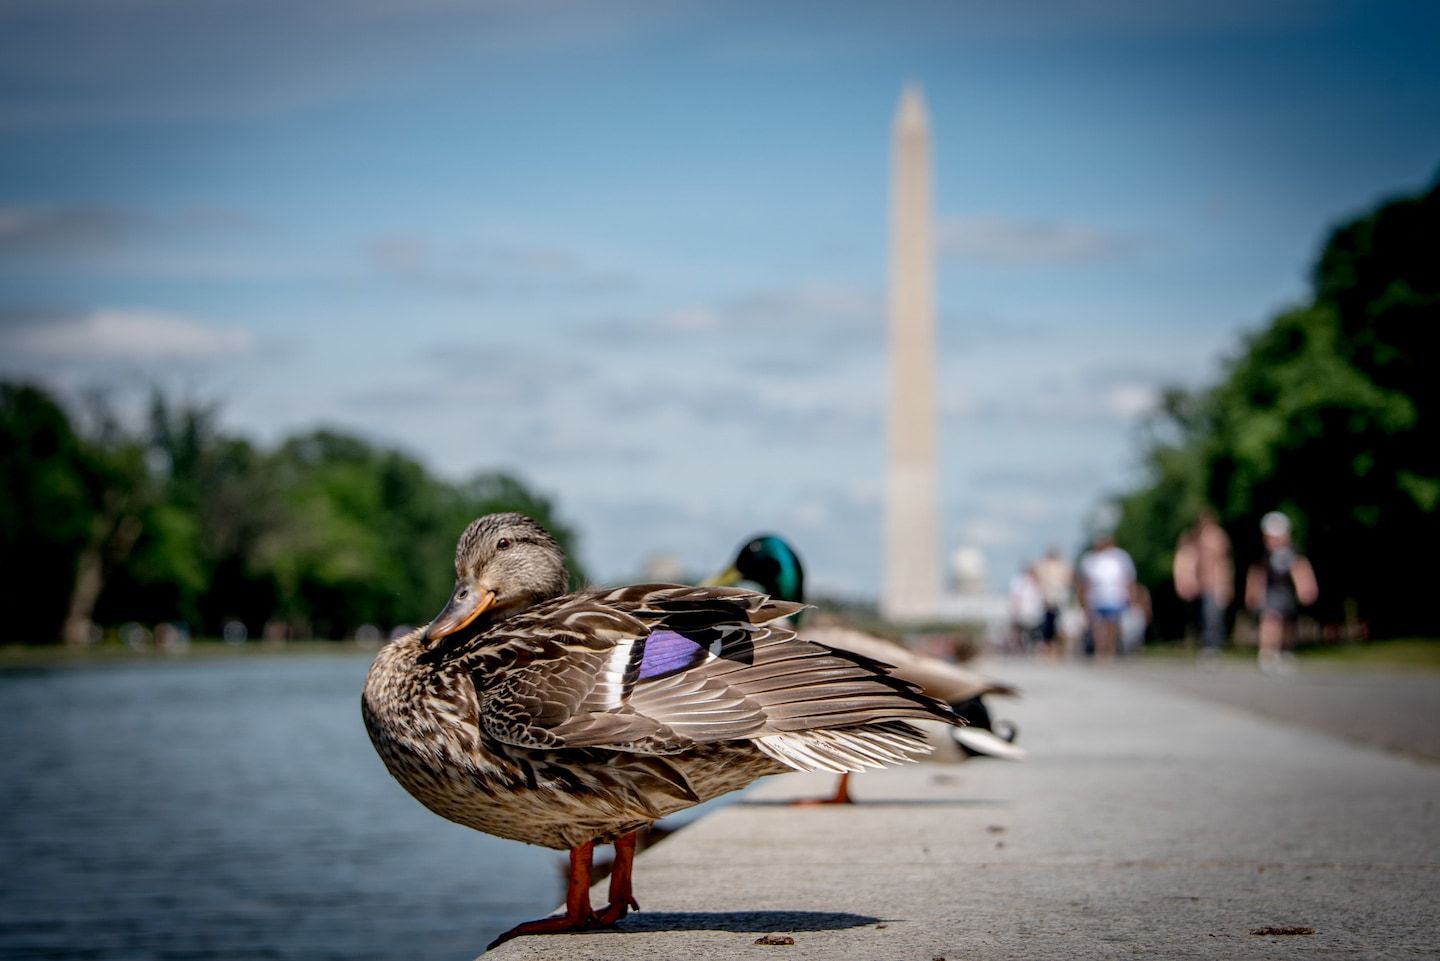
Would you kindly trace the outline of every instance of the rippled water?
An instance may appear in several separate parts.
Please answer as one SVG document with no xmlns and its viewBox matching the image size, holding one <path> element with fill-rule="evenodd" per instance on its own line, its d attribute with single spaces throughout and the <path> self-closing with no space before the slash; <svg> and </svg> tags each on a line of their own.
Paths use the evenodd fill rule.
<svg viewBox="0 0 1440 961">
<path fill-rule="evenodd" d="M 554 908 L 562 895 L 557 853 L 491 838 L 444 821 L 421 807 L 391 780 L 368 743 L 359 715 L 359 694 L 369 658 L 336 655 L 227 658 L 0 671 L 0 959 L 358 959 L 470 961 L 499 930 Z"/>
</svg>

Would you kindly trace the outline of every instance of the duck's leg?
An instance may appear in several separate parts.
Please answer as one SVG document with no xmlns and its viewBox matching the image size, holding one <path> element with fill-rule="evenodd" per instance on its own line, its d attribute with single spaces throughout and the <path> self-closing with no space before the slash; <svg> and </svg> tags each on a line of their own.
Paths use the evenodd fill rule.
<svg viewBox="0 0 1440 961">
<path fill-rule="evenodd" d="M 630 909 L 641 909 L 632 894 L 632 871 L 638 833 L 632 832 L 616 839 L 614 843 L 615 857 L 610 876 L 608 905 L 596 913 L 597 920 L 604 925 L 612 925 L 625 917 Z"/>
<path fill-rule="evenodd" d="M 835 792 L 831 797 L 819 799 L 804 799 L 791 802 L 795 806 L 800 806 L 804 807 L 834 804 L 854 804 L 848 789 L 849 773 L 841 773 Z"/>
<path fill-rule="evenodd" d="M 571 849 L 567 886 L 565 914 L 521 923 L 503 933 L 487 946 L 487 951 L 511 939 L 522 935 L 560 933 L 573 931 L 592 930 L 606 925 L 597 918 L 590 904 L 589 893 L 594 842 L 590 841 Z"/>
</svg>

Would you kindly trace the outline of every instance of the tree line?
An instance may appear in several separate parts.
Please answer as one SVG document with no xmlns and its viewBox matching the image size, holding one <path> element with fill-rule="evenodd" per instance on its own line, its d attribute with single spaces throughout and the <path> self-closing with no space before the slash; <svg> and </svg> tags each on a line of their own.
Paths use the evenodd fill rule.
<svg viewBox="0 0 1440 961">
<path fill-rule="evenodd" d="M 453 548 L 460 531 L 474 516 L 511 509 L 533 515 L 555 533 L 571 559 L 573 580 L 584 580 L 574 561 L 575 532 L 556 517 L 552 503 L 506 472 L 482 473 L 460 484 L 438 479 L 406 454 L 339 432 L 324 429 L 290 437 L 269 450 L 219 430 L 215 406 L 174 403 L 156 393 L 143 428 L 127 428 L 101 404 L 77 418 L 47 391 L 33 385 L 5 383 L 0 392 L 0 578 L 9 602 L 0 626 L 0 641 L 88 643 L 123 623 L 180 623 L 197 635 L 218 636 L 227 623 L 239 622 L 253 638 L 264 631 L 291 637 L 344 638 L 365 624 L 383 629 L 426 622 L 443 604 L 453 585 Z"/>
<path fill-rule="evenodd" d="M 346 637 L 366 623 L 383 628 L 427 621 L 451 590 L 453 541 L 469 519 L 494 510 L 523 510 L 554 530 L 573 562 L 575 536 L 544 498 L 507 473 L 485 473 L 459 484 L 435 478 L 411 456 L 327 429 L 294 436 L 268 450 L 219 430 L 214 406 L 173 403 L 157 393 L 142 428 L 127 427 L 98 404 L 78 418 L 41 387 L 14 383 L 0 385 L 0 572 L 8 601 L 0 641 L 82 643 L 121 623 L 181 622 L 196 634 L 216 635 L 228 621 L 242 622 L 252 636 L 269 626 L 291 636 Z M 1237 578 L 1260 553 L 1259 518 L 1274 508 L 1287 513 L 1321 583 L 1320 621 L 1366 623 L 1375 635 L 1436 634 L 1430 557 L 1440 538 L 1440 430 L 1435 367 L 1440 327 L 1440 186 L 1392 200 L 1331 232 L 1314 267 L 1309 297 L 1246 338 L 1210 388 L 1168 391 L 1141 434 L 1147 481 L 1119 499 L 1118 540 L 1130 550 L 1154 600 L 1157 632 L 1177 637 L 1185 618 L 1169 578 L 1176 539 L 1202 509 L 1211 508 L 1235 541 Z"/>
<path fill-rule="evenodd" d="M 1216 384 L 1201 390 L 1170 390 L 1144 430 L 1143 451 L 1148 481 L 1121 499 L 1118 538 L 1135 556 L 1140 579 L 1152 589 L 1161 635 L 1178 636 L 1182 611 L 1170 585 L 1170 566 L 1177 537 L 1207 505 L 1214 510 L 1236 544 L 1237 576 L 1260 555 L 1259 519 L 1269 510 L 1284 510 L 1295 526 L 1298 542 L 1313 562 L 1321 587 L 1315 616 L 1323 623 L 1364 623 L 1376 635 L 1437 634 L 1432 556 L 1440 536 L 1440 427 L 1436 388 L 1440 319 L 1440 185 L 1439 181 L 1420 193 L 1391 200 L 1331 232 L 1312 271 L 1310 296 L 1245 339 Z"/>
</svg>

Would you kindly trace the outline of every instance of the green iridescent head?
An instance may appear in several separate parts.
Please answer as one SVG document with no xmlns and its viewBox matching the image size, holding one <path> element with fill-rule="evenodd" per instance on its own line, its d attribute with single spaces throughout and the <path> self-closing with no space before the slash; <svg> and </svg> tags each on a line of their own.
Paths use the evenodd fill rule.
<svg viewBox="0 0 1440 961">
<path fill-rule="evenodd" d="M 742 580 L 755 583 L 762 591 L 777 599 L 804 603 L 804 574 L 801 560 L 787 541 L 775 534 L 762 534 L 749 539 L 738 551 L 730 569 L 714 580 L 719 583 L 735 583 Z"/>
</svg>

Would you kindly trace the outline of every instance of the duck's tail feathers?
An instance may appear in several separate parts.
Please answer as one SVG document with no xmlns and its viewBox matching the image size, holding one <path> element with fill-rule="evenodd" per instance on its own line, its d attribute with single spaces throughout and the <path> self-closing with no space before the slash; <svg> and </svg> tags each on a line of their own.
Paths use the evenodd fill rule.
<svg viewBox="0 0 1440 961">
<path fill-rule="evenodd" d="M 903 764 L 929 754 L 933 750 L 923 732 L 904 722 L 890 721 L 841 729 L 816 729 L 764 735 L 753 740 L 756 747 L 771 758 L 796 770 L 844 773 Z"/>
</svg>

